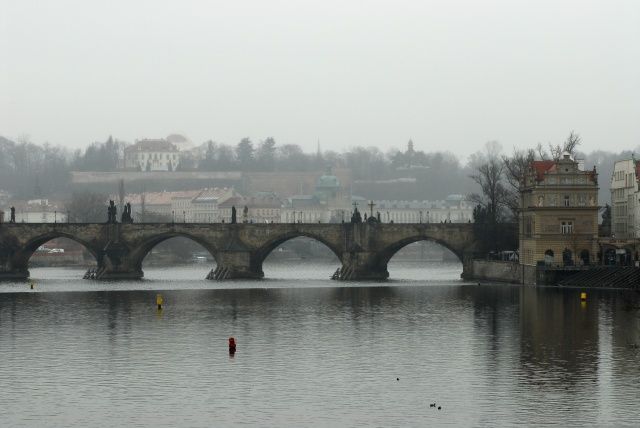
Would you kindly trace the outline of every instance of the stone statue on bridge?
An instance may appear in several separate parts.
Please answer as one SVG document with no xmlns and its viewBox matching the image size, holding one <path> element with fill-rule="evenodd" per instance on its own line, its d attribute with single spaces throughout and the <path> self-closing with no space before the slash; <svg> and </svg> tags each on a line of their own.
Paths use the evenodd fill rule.
<svg viewBox="0 0 640 428">
<path fill-rule="evenodd" d="M 351 218 L 351 223 L 362 223 L 362 217 L 357 207 L 355 207 L 354 211 Z"/>
<path fill-rule="evenodd" d="M 118 223 L 117 222 L 117 208 L 113 200 L 110 200 L 108 208 L 108 219 L 107 223 L 112 224 Z"/>
<path fill-rule="evenodd" d="M 231 211 L 231 222 L 232 224 L 236 224 L 237 220 L 237 217 L 236 210 L 235 206 L 232 206 Z"/>
<path fill-rule="evenodd" d="M 248 207 L 245 205 L 243 209 L 243 223 L 248 223 Z"/>
<path fill-rule="evenodd" d="M 132 204 L 128 203 L 124 205 L 124 209 L 121 218 L 121 223 L 125 224 L 129 224 L 133 223 L 133 219 L 131 213 L 131 205 Z"/>
<path fill-rule="evenodd" d="M 10 223 L 15 223 L 15 208 L 13 205 L 10 209 Z"/>
</svg>

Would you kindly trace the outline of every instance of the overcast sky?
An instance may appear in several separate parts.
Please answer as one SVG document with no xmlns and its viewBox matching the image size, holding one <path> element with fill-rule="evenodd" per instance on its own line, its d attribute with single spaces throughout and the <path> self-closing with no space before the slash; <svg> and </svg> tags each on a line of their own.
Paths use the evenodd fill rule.
<svg viewBox="0 0 640 428">
<path fill-rule="evenodd" d="M 272 135 L 279 144 L 296 143 L 313 151 L 319 139 L 322 148 L 340 151 L 351 146 L 401 147 L 412 137 L 418 150 L 450 150 L 464 158 L 488 140 L 499 140 L 506 149 L 560 141 L 573 129 L 583 135 L 583 151 L 604 148 L 612 150 L 632 149 L 640 144 L 640 1 L 537 0 L 397 1 L 258 1 L 64 0 L 48 1 L 0 0 L 0 135 L 14 138 L 27 133 L 33 142 L 49 142 L 75 148 L 112 136 L 129 141 L 181 132 L 197 144 L 207 139 L 234 144 L 246 135 L 256 141 Z"/>
</svg>

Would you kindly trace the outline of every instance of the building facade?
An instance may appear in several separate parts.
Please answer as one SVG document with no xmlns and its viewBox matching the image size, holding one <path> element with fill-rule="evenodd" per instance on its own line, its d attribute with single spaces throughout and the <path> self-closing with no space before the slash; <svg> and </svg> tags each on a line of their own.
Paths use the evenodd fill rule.
<svg viewBox="0 0 640 428">
<path fill-rule="evenodd" d="M 190 201 L 190 206 L 188 207 L 192 221 L 196 223 L 211 223 L 220 222 L 221 218 L 219 210 L 219 204 L 236 195 L 237 195 L 233 188 L 228 188 L 209 188 L 202 191 Z"/>
<path fill-rule="evenodd" d="M 574 160 L 566 151 L 558 161 L 535 161 L 531 163 L 520 185 L 519 241 L 520 263 L 530 265 L 542 263 L 550 265 L 574 265 L 593 264 L 598 261 L 598 183 L 596 170 L 584 171 L 583 162 Z"/>
<path fill-rule="evenodd" d="M 274 194 L 269 192 L 264 193 L 259 193 L 251 197 L 244 197 L 237 195 L 229 198 L 219 205 L 219 210 L 221 221 L 229 224 L 232 220 L 232 210 L 234 206 L 236 210 L 236 223 L 246 222 L 253 223 L 279 223 L 281 218 L 282 201 Z M 246 206 L 246 216 L 244 209 Z"/>
<path fill-rule="evenodd" d="M 374 201 L 373 213 L 380 212 L 382 222 L 407 223 L 467 223 L 473 221 L 473 209 L 475 205 L 469 201 L 462 195 L 450 195 L 444 200 L 426 201 L 414 201 L 386 200 Z M 360 207 L 368 212 L 368 207 Z"/>
<path fill-rule="evenodd" d="M 125 168 L 130 170 L 147 171 L 175 171 L 179 164 L 179 150 L 175 145 L 164 139 L 143 139 L 137 141 L 132 145 L 125 148 L 124 158 Z"/>
<path fill-rule="evenodd" d="M 15 200 L 10 202 L 10 205 L 15 207 L 15 219 L 16 223 L 66 223 L 68 218 L 66 209 L 62 203 L 51 201 L 47 199 L 35 199 L 33 200 Z M 10 214 L 10 207 L 6 207 L 3 221 L 8 222 Z"/>
<path fill-rule="evenodd" d="M 638 178 L 638 171 L 640 167 L 640 163 L 634 159 L 618 160 L 614 166 L 614 170 L 611 179 L 611 230 L 612 238 L 625 240 L 628 239 L 640 238 L 640 228 L 637 224 L 640 205 L 638 199 L 640 196 Z"/>
</svg>

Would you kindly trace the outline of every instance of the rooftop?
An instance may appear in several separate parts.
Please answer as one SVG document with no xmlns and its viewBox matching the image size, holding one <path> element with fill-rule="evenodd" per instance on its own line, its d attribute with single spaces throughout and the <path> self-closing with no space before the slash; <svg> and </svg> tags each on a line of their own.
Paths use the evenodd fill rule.
<svg viewBox="0 0 640 428">
<path fill-rule="evenodd" d="M 139 140 L 134 144 L 125 148 L 125 152 L 177 152 L 178 150 L 175 145 L 168 141 L 164 139 L 143 139 Z"/>
</svg>

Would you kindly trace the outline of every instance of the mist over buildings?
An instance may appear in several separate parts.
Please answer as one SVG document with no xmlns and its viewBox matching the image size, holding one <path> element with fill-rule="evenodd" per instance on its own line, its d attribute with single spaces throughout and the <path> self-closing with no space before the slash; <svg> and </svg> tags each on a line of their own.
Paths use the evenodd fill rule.
<svg viewBox="0 0 640 428">
<path fill-rule="evenodd" d="M 77 149 L 112 135 L 129 142 L 176 133 L 185 134 L 194 142 L 214 141 L 234 145 L 245 136 L 257 141 L 273 135 L 280 144 L 298 144 L 304 151 L 315 152 L 318 139 L 323 150 L 338 151 L 357 146 L 378 147 L 382 152 L 405 146 L 410 137 L 422 151 L 451 151 L 463 161 L 487 140 L 499 140 L 507 151 L 562 140 L 572 128 L 581 133 L 585 152 L 601 149 L 620 151 L 636 146 L 640 139 L 637 119 L 640 115 L 640 5 L 635 1 L 508 1 L 342 2 L 246 1 L 232 2 L 188 1 L 34 2 L 1 0 L 0 9 L 0 134 L 14 141 L 27 134 L 32 141 Z"/>
</svg>

